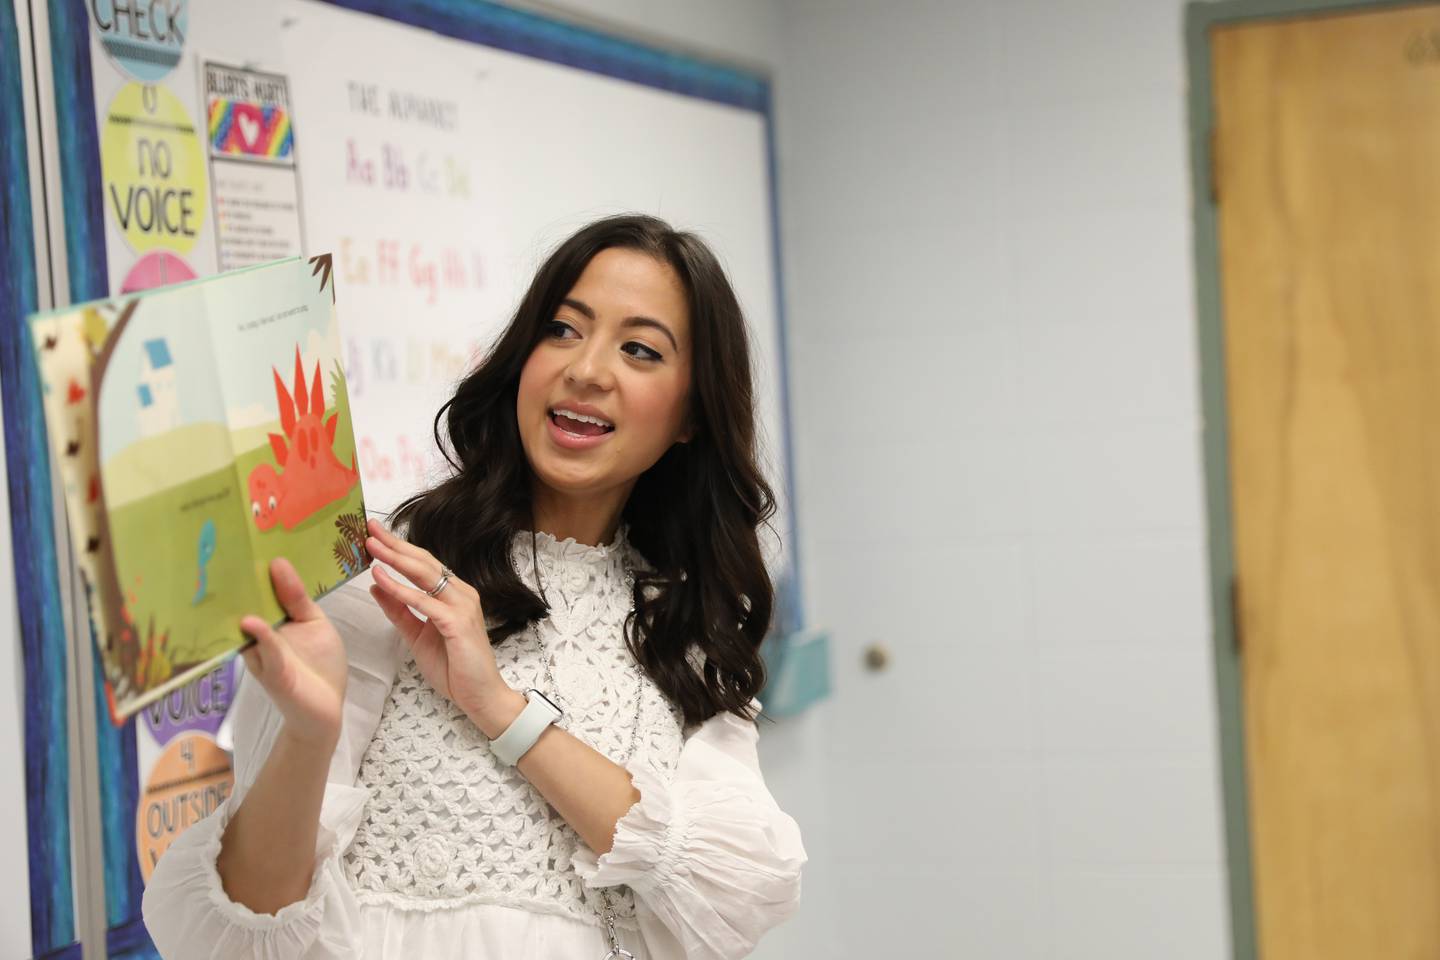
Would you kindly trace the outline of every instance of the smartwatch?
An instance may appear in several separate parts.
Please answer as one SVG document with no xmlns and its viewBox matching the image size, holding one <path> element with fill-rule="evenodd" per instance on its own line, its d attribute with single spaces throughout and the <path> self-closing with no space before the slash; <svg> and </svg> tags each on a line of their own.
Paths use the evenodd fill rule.
<svg viewBox="0 0 1440 960">
<path fill-rule="evenodd" d="M 490 745 L 494 755 L 504 763 L 513 766 L 534 744 L 548 726 L 558 720 L 563 714 L 561 708 L 537 688 L 530 688 L 525 691 L 528 703 L 517 717 Z"/>
</svg>

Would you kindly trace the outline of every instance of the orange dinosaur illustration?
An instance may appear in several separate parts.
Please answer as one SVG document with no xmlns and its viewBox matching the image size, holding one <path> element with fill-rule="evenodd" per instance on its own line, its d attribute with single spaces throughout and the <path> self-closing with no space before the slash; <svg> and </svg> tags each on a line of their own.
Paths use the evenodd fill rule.
<svg viewBox="0 0 1440 960">
<path fill-rule="evenodd" d="M 248 479 L 252 515 L 259 530 L 270 530 L 278 521 L 287 531 L 328 505 L 345 497 L 359 480 L 354 458 L 347 469 L 332 451 L 339 414 L 333 412 L 326 420 L 320 367 L 318 360 L 308 393 L 298 344 L 295 359 L 294 396 L 287 392 L 278 372 L 272 368 L 283 434 L 268 434 L 276 464 L 284 469 L 279 473 L 270 463 L 260 463 L 251 472 Z"/>
</svg>

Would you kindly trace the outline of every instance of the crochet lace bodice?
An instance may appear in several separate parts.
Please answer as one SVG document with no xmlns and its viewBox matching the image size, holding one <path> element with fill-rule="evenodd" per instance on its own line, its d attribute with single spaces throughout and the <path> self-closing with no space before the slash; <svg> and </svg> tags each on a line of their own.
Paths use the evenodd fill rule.
<svg viewBox="0 0 1440 960">
<path fill-rule="evenodd" d="M 584 885 L 572 867 L 572 855 L 583 841 L 516 768 L 501 764 L 489 750 L 487 738 L 456 706 L 429 686 L 407 654 L 384 707 L 377 730 L 361 762 L 357 784 L 371 791 L 364 815 L 344 862 L 360 903 L 382 903 L 404 909 L 433 910 L 474 903 L 492 903 L 563 915 L 599 925 L 600 895 Z M 530 531 L 515 534 L 510 551 L 520 578 L 534 589 L 536 560 L 550 613 L 535 626 L 543 634 L 559 692 L 550 689 L 535 636 L 529 629 L 500 643 L 494 650 L 500 673 L 513 689 L 536 687 L 559 699 L 566 712 L 559 725 L 617 763 L 626 763 L 634 720 L 637 688 L 642 691 L 639 738 L 629 765 L 644 764 L 669 780 L 683 744 L 682 716 L 635 663 L 623 640 L 622 625 L 628 610 L 625 570 L 645 568 L 622 526 L 611 544 L 592 546 L 536 532 L 534 561 Z M 621 885 L 610 892 L 617 923 L 634 927 L 634 894 Z"/>
</svg>

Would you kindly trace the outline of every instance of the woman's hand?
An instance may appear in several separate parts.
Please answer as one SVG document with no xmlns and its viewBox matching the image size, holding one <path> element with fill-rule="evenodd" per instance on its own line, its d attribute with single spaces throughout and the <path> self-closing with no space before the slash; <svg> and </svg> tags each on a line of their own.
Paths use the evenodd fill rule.
<svg viewBox="0 0 1440 960">
<path fill-rule="evenodd" d="M 375 584 L 371 591 L 383 611 L 410 646 L 420 672 L 435 689 L 451 700 L 477 724 L 509 689 L 498 670 L 485 623 L 479 593 L 452 574 L 443 590 L 434 596 L 426 595 L 439 582 L 444 567 L 430 552 L 395 536 L 374 518 L 366 523 L 371 534 L 365 545 L 371 556 L 388 564 L 414 584 L 423 585 L 424 590 L 401 582 L 378 567 L 373 568 Z M 409 608 L 414 608 L 428 618 L 422 622 Z"/>
<path fill-rule="evenodd" d="M 333 751 L 340 736 L 349 663 L 341 637 L 308 592 L 292 564 L 283 558 L 272 560 L 269 570 L 276 595 L 290 619 L 276 631 L 263 619 L 252 614 L 241 619 L 240 628 L 257 642 L 242 653 L 247 670 L 259 681 L 285 719 L 283 733 L 305 746 L 317 748 L 327 755 Z"/>
</svg>

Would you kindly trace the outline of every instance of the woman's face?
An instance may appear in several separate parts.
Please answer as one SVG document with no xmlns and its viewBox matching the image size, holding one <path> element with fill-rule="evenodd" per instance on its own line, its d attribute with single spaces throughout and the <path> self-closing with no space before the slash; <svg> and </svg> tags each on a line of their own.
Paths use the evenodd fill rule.
<svg viewBox="0 0 1440 960">
<path fill-rule="evenodd" d="M 593 256 L 553 317 L 545 323 L 540 340 L 522 369 L 517 398 L 517 418 L 522 443 L 537 480 L 556 492 L 567 495 L 615 492 L 627 497 L 634 481 L 676 442 L 691 438 L 686 416 L 691 378 L 690 319 L 683 285 L 671 266 L 649 255 L 625 248 L 609 248 Z M 566 409 L 605 421 L 608 426 L 577 422 L 556 411 Z"/>
</svg>

